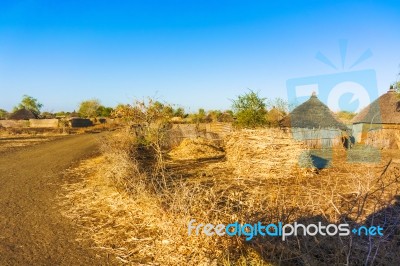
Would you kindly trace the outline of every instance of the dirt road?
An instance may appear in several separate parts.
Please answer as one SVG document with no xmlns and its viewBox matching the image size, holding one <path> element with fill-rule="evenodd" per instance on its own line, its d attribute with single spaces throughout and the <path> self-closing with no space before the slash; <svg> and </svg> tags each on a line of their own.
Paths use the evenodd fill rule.
<svg viewBox="0 0 400 266">
<path fill-rule="evenodd" d="M 79 160 L 98 153 L 99 139 L 102 134 L 72 136 L 9 152 L 0 154 L 0 265 L 103 265 L 114 264 L 108 259 L 106 254 L 97 254 L 91 247 L 91 242 L 77 243 L 76 239 L 76 230 L 72 222 L 64 219 L 59 212 L 56 199 L 61 192 L 61 186 L 66 182 L 73 182 L 77 180 L 65 180 L 63 171 Z"/>
</svg>

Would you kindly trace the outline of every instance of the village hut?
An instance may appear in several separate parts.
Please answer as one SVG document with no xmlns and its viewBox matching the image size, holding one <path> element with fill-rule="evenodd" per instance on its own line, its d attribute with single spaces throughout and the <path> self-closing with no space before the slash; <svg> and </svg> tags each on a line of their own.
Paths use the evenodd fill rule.
<svg viewBox="0 0 400 266">
<path fill-rule="evenodd" d="M 316 148 L 328 148 L 336 146 L 344 145 L 347 147 L 350 145 L 349 140 L 349 135 L 350 129 L 336 118 L 333 112 L 323 103 L 319 100 L 315 93 L 313 93 L 309 100 L 298 106 L 288 115 L 280 121 L 280 126 L 289 130 L 294 138 L 305 142 L 309 147 Z"/>
<path fill-rule="evenodd" d="M 366 107 L 356 116 L 352 119 L 353 127 L 353 132 L 356 142 L 370 145 L 382 148 L 400 148 L 400 95 L 392 87 L 388 91 Z"/>
<path fill-rule="evenodd" d="M 284 118 L 286 114 L 285 113 L 274 106 L 271 110 L 270 109 L 266 115 L 266 119 L 269 126 L 274 127 L 279 127 L 279 122 Z"/>
<path fill-rule="evenodd" d="M 25 120 L 34 119 L 38 119 L 38 115 L 34 112 L 30 110 L 24 108 L 16 111 L 11 114 L 8 119 L 11 120 Z"/>
<path fill-rule="evenodd" d="M 230 123 L 234 122 L 234 119 L 232 114 L 228 112 L 225 112 L 223 113 L 219 116 L 217 120 L 219 121 L 217 122 L 223 122 Z"/>
</svg>

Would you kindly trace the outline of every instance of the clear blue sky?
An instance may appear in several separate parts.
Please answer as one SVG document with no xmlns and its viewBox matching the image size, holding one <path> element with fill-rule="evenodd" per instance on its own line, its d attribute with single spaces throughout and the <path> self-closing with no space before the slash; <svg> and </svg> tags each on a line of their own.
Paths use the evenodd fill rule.
<svg viewBox="0 0 400 266">
<path fill-rule="evenodd" d="M 32 95 L 44 104 L 43 111 L 75 110 L 81 100 L 96 97 L 105 105 L 112 106 L 146 96 L 155 96 L 162 100 L 181 105 L 193 111 L 200 107 L 208 109 L 225 109 L 230 107 L 230 100 L 250 88 L 269 98 L 279 97 L 286 98 L 286 80 L 293 78 L 334 73 L 338 71 L 316 60 L 315 55 L 320 51 L 335 64 L 340 66 L 339 39 L 347 39 L 348 45 L 345 69 L 369 48 L 374 55 L 351 70 L 372 69 L 376 71 L 378 86 L 382 94 L 395 81 L 400 62 L 400 4 L 396 1 L 208 1 L 152 1 L 43 1 L 1 0 L 0 5 L 0 108 L 9 110 L 18 103 L 24 94 Z"/>
</svg>

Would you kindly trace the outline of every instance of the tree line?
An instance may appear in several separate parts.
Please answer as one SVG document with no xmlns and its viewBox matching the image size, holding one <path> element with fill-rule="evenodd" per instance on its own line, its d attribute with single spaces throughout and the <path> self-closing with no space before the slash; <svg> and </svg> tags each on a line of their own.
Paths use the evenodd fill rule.
<svg viewBox="0 0 400 266">
<path fill-rule="evenodd" d="M 238 96 L 236 99 L 232 100 L 232 110 L 207 110 L 200 108 L 195 112 L 187 113 L 183 107 L 173 105 L 156 100 L 150 100 L 149 110 L 155 110 L 165 118 L 170 119 L 171 122 L 205 123 L 214 122 L 230 122 L 240 127 L 277 126 L 278 120 L 288 113 L 288 106 L 286 102 L 281 99 L 269 100 L 260 96 L 256 92 L 249 90 L 248 92 Z M 23 95 L 21 102 L 14 107 L 12 112 L 25 109 L 30 111 L 40 118 L 75 117 L 89 118 L 104 117 L 119 118 L 129 120 L 139 107 L 139 101 L 133 104 L 120 104 L 115 107 L 108 107 L 101 104 L 100 100 L 94 98 L 83 101 L 79 104 L 77 111 L 69 112 L 58 112 L 54 113 L 46 111 L 42 112 L 43 104 L 33 97 L 28 95 Z M 10 115 L 6 110 L 0 109 L 0 119 L 5 119 Z"/>
<path fill-rule="evenodd" d="M 268 127 L 278 127 L 281 119 L 289 113 L 289 104 L 280 98 L 270 99 L 260 96 L 259 93 L 249 89 L 247 92 L 242 94 L 231 100 L 231 109 L 222 111 L 220 110 L 206 110 L 201 108 L 194 112 L 189 113 L 182 107 L 152 99 L 149 100 L 149 107 L 147 111 L 157 112 L 170 122 L 181 123 L 196 123 L 227 122 L 232 123 L 238 127 L 245 128 Z M 13 112 L 23 109 L 29 110 L 37 116 L 41 118 L 55 118 L 70 117 L 93 118 L 99 117 L 110 118 L 119 118 L 126 121 L 131 121 L 133 116 L 139 112 L 141 101 L 137 101 L 132 104 L 119 104 L 114 107 L 108 107 L 101 104 L 100 100 L 94 98 L 83 101 L 78 105 L 77 111 L 69 112 L 60 112 L 54 113 L 45 111 L 41 112 L 43 105 L 35 98 L 28 95 L 24 95 L 20 103 L 13 108 Z M 338 118 L 344 121 L 350 121 L 355 114 L 350 112 L 342 111 L 337 114 Z M 0 119 L 6 119 L 10 113 L 0 108 Z"/>
</svg>

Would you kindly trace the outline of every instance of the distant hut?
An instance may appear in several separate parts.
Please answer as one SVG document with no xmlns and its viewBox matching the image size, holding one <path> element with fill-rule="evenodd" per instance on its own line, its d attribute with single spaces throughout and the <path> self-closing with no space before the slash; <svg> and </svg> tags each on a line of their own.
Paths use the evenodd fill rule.
<svg viewBox="0 0 400 266">
<path fill-rule="evenodd" d="M 400 148 L 400 95 L 392 88 L 387 92 L 374 101 L 368 106 L 363 109 L 358 115 L 354 117 L 352 121 L 353 125 L 353 134 L 355 137 L 356 142 L 370 145 L 382 148 Z"/>
<path fill-rule="evenodd" d="M 217 121 L 219 122 L 223 122 L 230 123 L 234 122 L 234 119 L 231 113 L 227 112 L 223 112 L 218 118 Z"/>
<path fill-rule="evenodd" d="M 280 121 L 284 118 L 286 114 L 285 113 L 274 106 L 271 110 L 270 109 L 266 115 L 266 119 L 269 126 L 275 127 L 279 127 L 279 125 Z"/>
<path fill-rule="evenodd" d="M 313 148 L 327 148 L 342 145 L 349 146 L 349 128 L 337 119 L 332 111 L 323 103 L 316 96 L 314 92 L 309 100 L 308 100 L 294 109 L 290 114 L 283 118 L 280 122 L 280 126 L 289 129 L 295 139 L 302 140 L 309 146 Z"/>
<path fill-rule="evenodd" d="M 24 109 L 20 109 L 12 113 L 8 118 L 10 120 L 22 120 L 37 119 L 39 118 L 37 114 L 30 110 L 23 108 Z"/>
</svg>

